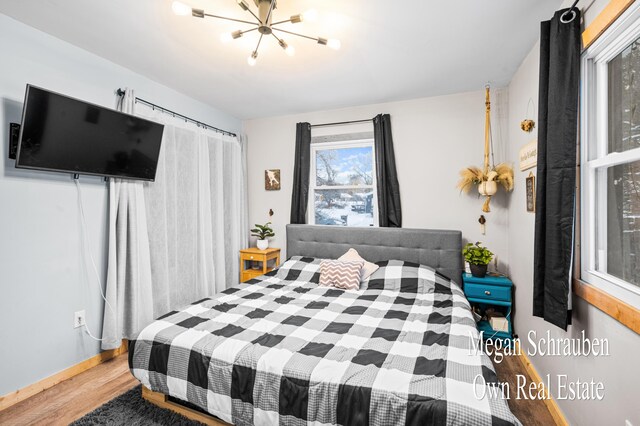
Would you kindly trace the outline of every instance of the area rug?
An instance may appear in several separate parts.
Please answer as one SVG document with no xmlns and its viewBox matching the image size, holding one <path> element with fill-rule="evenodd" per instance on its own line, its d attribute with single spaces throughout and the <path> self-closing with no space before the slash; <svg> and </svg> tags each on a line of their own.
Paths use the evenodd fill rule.
<svg viewBox="0 0 640 426">
<path fill-rule="evenodd" d="M 103 405 L 74 422 L 72 426 L 106 425 L 113 426 L 120 425 L 143 426 L 203 426 L 198 422 L 192 421 L 180 415 L 169 410 L 160 408 L 144 400 L 141 395 L 141 386 L 138 386 Z"/>
</svg>

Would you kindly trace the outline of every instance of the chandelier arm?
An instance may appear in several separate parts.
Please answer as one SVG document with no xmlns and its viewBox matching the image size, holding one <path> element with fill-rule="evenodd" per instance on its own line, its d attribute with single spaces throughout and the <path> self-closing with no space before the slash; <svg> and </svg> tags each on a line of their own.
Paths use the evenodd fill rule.
<svg viewBox="0 0 640 426">
<path fill-rule="evenodd" d="M 284 40 L 279 38 L 276 34 L 272 32 L 271 35 L 277 39 L 279 43 L 285 42 L 284 41 Z"/>
<path fill-rule="evenodd" d="M 243 23 L 257 26 L 260 25 L 259 23 L 232 18 L 215 15 L 206 13 L 204 13 L 204 16 L 214 18 L 231 21 Z"/>
<path fill-rule="evenodd" d="M 297 33 L 281 29 L 277 28 L 272 28 L 273 31 L 278 31 L 286 33 L 292 35 L 308 39 L 316 41 L 318 41 L 318 39 L 317 37 L 313 37 Z M 278 38 L 277 35 L 276 38 Z"/>
<path fill-rule="evenodd" d="M 246 30 L 241 31 L 240 34 L 244 35 L 244 34 L 254 31 L 258 30 L 259 27 L 257 25 L 256 27 Z"/>
<path fill-rule="evenodd" d="M 274 6 L 276 2 L 276 0 L 271 0 L 270 4 L 270 8 L 268 13 L 267 15 L 266 22 L 265 24 L 269 23 L 269 21 L 271 17 Z"/>
<path fill-rule="evenodd" d="M 273 26 L 285 23 L 288 23 L 292 21 L 291 18 L 290 19 L 279 21 L 271 24 L 272 26 L 273 28 Z"/>
<path fill-rule="evenodd" d="M 261 33 L 256 47 L 254 51 L 256 53 L 257 53 L 263 37 L 265 35 Z"/>
</svg>

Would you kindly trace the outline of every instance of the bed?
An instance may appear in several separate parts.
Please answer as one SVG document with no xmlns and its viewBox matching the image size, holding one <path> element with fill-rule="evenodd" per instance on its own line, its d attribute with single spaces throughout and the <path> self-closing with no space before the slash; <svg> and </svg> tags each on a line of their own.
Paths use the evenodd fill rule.
<svg viewBox="0 0 640 426">
<path fill-rule="evenodd" d="M 210 424 L 259 425 L 328 425 L 519 424 L 503 398 L 478 397 L 498 380 L 488 356 L 470 347 L 478 335 L 469 306 L 459 285 L 462 271 L 461 235 L 459 231 L 347 228 L 300 225 L 287 226 L 287 260 L 279 269 L 159 318 L 143 330 L 129 345 L 129 362 L 132 374 L 142 382 L 145 399 Z M 366 259 L 381 266 L 358 291 L 347 291 L 318 285 L 320 259 L 338 257 L 353 247 Z"/>
</svg>

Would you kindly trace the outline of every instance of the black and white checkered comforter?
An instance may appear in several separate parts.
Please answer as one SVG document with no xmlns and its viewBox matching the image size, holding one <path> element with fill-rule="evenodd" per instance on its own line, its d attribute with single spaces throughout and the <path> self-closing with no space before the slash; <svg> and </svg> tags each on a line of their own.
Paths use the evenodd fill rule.
<svg viewBox="0 0 640 426">
<path fill-rule="evenodd" d="M 479 400 L 474 393 L 474 378 L 480 374 L 487 382 L 498 382 L 491 361 L 483 353 L 470 350 L 470 336 L 478 336 L 468 303 L 458 285 L 427 267 L 396 261 L 380 263 L 381 267 L 359 291 L 346 291 L 317 285 L 319 259 L 293 258 L 275 272 L 229 289 L 211 299 L 201 300 L 180 311 L 170 313 L 146 327 L 128 347 L 131 372 L 147 387 L 194 404 L 223 420 L 238 425 L 340 425 L 519 424 L 503 399 L 485 397 Z"/>
</svg>

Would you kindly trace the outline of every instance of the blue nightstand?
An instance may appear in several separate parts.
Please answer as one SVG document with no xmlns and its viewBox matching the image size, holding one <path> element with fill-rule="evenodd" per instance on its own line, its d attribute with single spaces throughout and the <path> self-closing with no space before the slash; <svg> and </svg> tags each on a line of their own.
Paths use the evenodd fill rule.
<svg viewBox="0 0 640 426">
<path fill-rule="evenodd" d="M 511 315 L 512 305 L 512 288 L 513 284 L 511 280 L 504 276 L 487 274 L 484 278 L 478 278 L 467 273 L 463 274 L 464 291 L 465 295 L 472 306 L 478 307 L 483 314 L 489 306 L 500 312 L 507 318 L 509 332 L 495 331 L 485 319 L 477 323 L 478 330 L 484 332 L 484 339 L 501 339 L 506 340 L 504 343 L 510 344 L 513 337 L 513 331 Z"/>
</svg>

